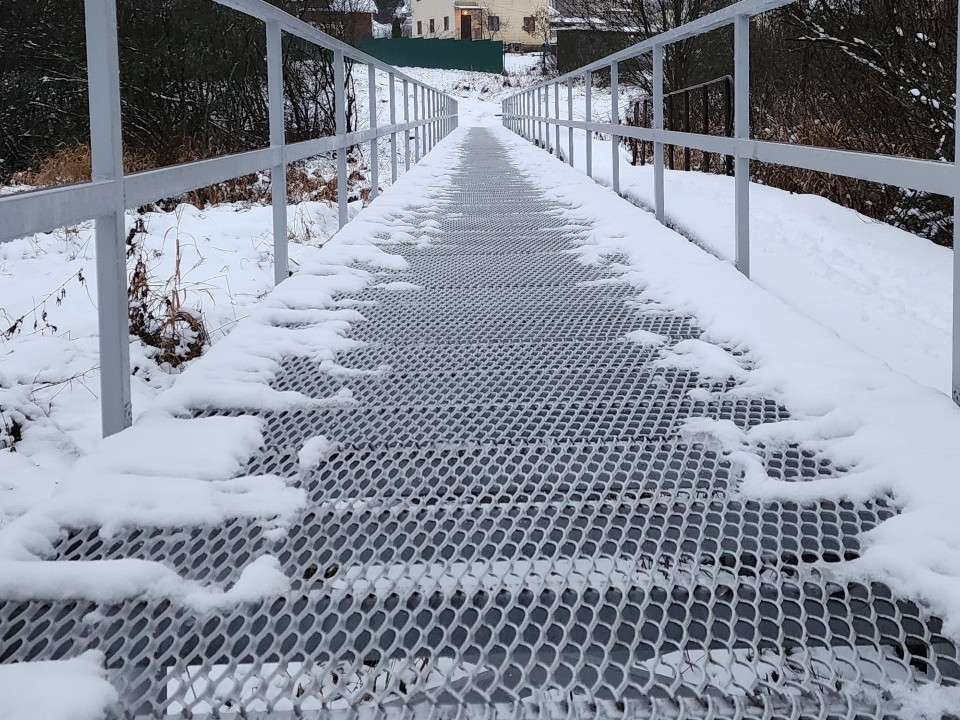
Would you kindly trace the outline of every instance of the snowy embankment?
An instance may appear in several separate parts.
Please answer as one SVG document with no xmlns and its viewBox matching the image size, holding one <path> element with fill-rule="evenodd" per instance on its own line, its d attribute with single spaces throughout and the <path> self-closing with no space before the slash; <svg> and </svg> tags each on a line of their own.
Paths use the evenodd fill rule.
<svg viewBox="0 0 960 720">
<path fill-rule="evenodd" d="M 901 373 L 949 395 L 951 391 L 952 250 L 813 195 L 800 195 L 754 183 L 751 187 L 751 279 L 796 308 Z M 733 178 L 708 173 L 665 171 L 665 207 L 668 224 L 717 257 L 733 262 L 735 251 Z M 627 147 L 619 147 L 621 195 L 648 210 L 654 205 L 652 165 L 631 167 Z M 594 178 L 603 185 L 612 185 L 612 153 L 610 140 L 593 139 L 592 164 Z M 609 122 L 611 114 L 610 88 L 593 88 L 593 121 Z M 574 131 L 574 167 L 586 172 L 586 132 Z M 574 87 L 574 119 L 581 120 L 587 117 L 583 84 Z M 561 156 L 567 158 L 567 129 L 561 129 Z M 621 118 L 629 103 L 630 89 L 621 93 Z M 561 114 L 566 117 L 566 94 L 561 90 Z M 549 143 L 555 144 L 555 128 L 551 128 Z"/>
</svg>

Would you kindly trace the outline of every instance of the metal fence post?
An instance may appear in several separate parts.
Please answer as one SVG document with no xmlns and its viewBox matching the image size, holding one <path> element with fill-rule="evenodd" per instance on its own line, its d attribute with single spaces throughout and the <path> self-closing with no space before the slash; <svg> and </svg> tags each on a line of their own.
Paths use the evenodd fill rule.
<svg viewBox="0 0 960 720">
<path fill-rule="evenodd" d="M 749 105 L 750 89 L 749 77 L 750 65 L 750 15 L 741 15 L 736 17 L 734 25 L 735 30 L 734 53 L 735 80 L 734 87 L 735 100 L 734 123 L 736 140 L 750 138 L 750 109 Z M 750 159 L 744 155 L 737 142 L 735 146 L 735 192 L 736 266 L 745 276 L 750 277 L 750 209 L 749 205 Z"/>
<path fill-rule="evenodd" d="M 423 126 L 423 132 L 421 133 L 422 149 L 422 155 L 426 155 L 428 151 L 427 147 L 429 130 L 429 112 L 427 102 L 427 91 L 425 86 L 421 86 L 421 109 L 423 120 L 427 122 Z"/>
<path fill-rule="evenodd" d="M 533 116 L 534 112 L 533 103 L 533 92 L 528 90 L 526 94 L 526 111 L 525 113 L 527 117 L 527 139 L 533 143 L 534 138 L 534 125 Z"/>
<path fill-rule="evenodd" d="M 395 128 L 390 137 L 391 167 L 391 182 L 395 184 L 398 174 L 397 145 L 397 133 Z M 389 73 L 389 93 L 390 99 L 389 109 L 390 125 L 396 127 L 396 104 L 395 77 L 393 73 Z"/>
<path fill-rule="evenodd" d="M 424 115 L 428 122 L 425 127 L 424 148 L 424 156 L 433 148 L 434 120 L 433 93 L 424 87 Z"/>
<path fill-rule="evenodd" d="M 338 144 L 344 144 L 337 150 L 338 182 L 338 203 L 339 227 L 344 227 L 348 221 L 346 156 L 347 150 L 345 143 L 346 123 L 345 100 L 345 58 L 342 50 L 334 50 L 334 56 L 335 130 L 338 137 Z"/>
<path fill-rule="evenodd" d="M 541 89 L 539 87 L 534 90 L 535 96 L 535 113 L 537 118 L 536 125 L 536 131 L 537 143 L 543 148 L 543 109 Z"/>
<path fill-rule="evenodd" d="M 418 90 L 418 86 L 414 84 L 412 87 L 413 105 L 413 119 L 416 126 L 414 129 L 414 164 L 420 161 L 420 127 L 417 123 L 419 122 L 419 111 Z"/>
<path fill-rule="evenodd" d="M 132 423 L 129 350 L 130 340 L 125 238 L 126 230 L 123 178 L 123 154 L 116 7 L 115 0 L 85 0 L 85 22 L 93 180 L 112 181 L 112 213 L 95 218 L 96 239 L 97 295 L 98 308 L 102 431 L 104 437 L 117 433 Z"/>
<path fill-rule="evenodd" d="M 551 132 L 551 122 L 550 97 L 549 86 L 544 86 L 543 91 L 546 123 L 545 128 L 545 141 L 548 152 L 554 153 L 554 149 L 552 145 Z"/>
<path fill-rule="evenodd" d="M 432 116 L 430 139 L 431 139 L 430 146 L 431 151 L 437 142 L 438 120 L 438 101 L 437 94 L 433 90 L 430 91 L 431 109 L 431 118 Z"/>
<path fill-rule="evenodd" d="M 287 205 L 286 167 L 283 153 L 285 144 L 282 48 L 282 37 L 280 24 L 270 20 L 266 23 L 268 83 L 269 125 L 270 144 L 281 153 L 280 163 L 271 168 L 271 197 L 273 220 L 274 264 L 275 285 L 287 278 L 289 265 L 288 254 Z"/>
<path fill-rule="evenodd" d="M 664 88 L 663 45 L 655 45 L 653 49 L 653 88 L 654 96 L 653 100 L 654 156 L 654 182 L 655 214 L 658 221 L 665 223 L 664 172 L 664 145 L 662 141 L 662 133 L 664 126 Z"/>
<path fill-rule="evenodd" d="M 710 113 L 709 102 L 709 86 L 705 84 L 702 89 L 702 106 L 703 110 L 702 127 L 702 133 L 709 136 L 710 130 L 709 117 Z M 702 151 L 702 171 L 709 173 L 712 159 L 711 154 L 706 151 Z"/>
<path fill-rule="evenodd" d="M 403 90 L 404 116 L 404 124 L 409 123 L 409 84 L 407 79 L 402 80 Z M 404 145 L 404 153 L 405 171 L 409 171 L 410 167 L 410 136 L 409 128 L 405 126 L 404 133 L 405 138 Z"/>
<path fill-rule="evenodd" d="M 378 125 L 377 114 L 376 69 L 372 64 L 368 66 L 368 90 L 369 112 L 370 116 L 369 125 L 371 129 L 376 130 Z M 379 177 L 378 138 L 375 137 L 370 140 L 371 172 L 371 177 L 370 200 L 374 199 L 378 196 Z"/>
<path fill-rule="evenodd" d="M 521 113 L 522 117 L 521 122 L 522 133 L 521 134 L 524 139 L 528 139 L 528 121 L 527 117 L 528 111 L 528 95 L 525 91 L 521 96 Z"/>
<path fill-rule="evenodd" d="M 553 87 L 554 89 L 554 101 L 557 123 L 555 127 L 555 153 L 558 158 L 560 155 L 560 148 L 561 142 L 560 133 L 561 127 L 559 121 L 561 116 L 560 111 L 559 88 L 559 83 L 554 83 Z"/>
<path fill-rule="evenodd" d="M 612 62 L 611 67 L 611 122 L 614 126 L 619 124 L 619 87 L 618 66 L 618 62 Z M 619 136 L 615 134 L 611 135 L 612 155 L 612 186 L 615 193 L 620 194 Z"/>
<path fill-rule="evenodd" d="M 954 183 L 954 241 L 953 264 L 953 317 L 952 340 L 952 396 L 955 403 L 960 404 L 960 228 L 958 224 L 960 220 L 960 141 L 960 101 L 955 106 L 955 167 L 956 177 Z M 956 97 L 960 100 L 960 61 L 957 62 Z M 958 19 L 958 42 L 960 42 L 960 19 Z"/>
<path fill-rule="evenodd" d="M 586 115 L 585 119 L 588 125 L 592 122 L 592 72 L 587 72 L 584 77 L 585 83 L 585 103 Z M 593 178 L 592 169 L 592 130 L 587 126 L 586 131 L 586 172 L 589 177 Z"/>
<path fill-rule="evenodd" d="M 571 124 L 568 128 L 568 160 L 570 165 L 574 167 L 574 129 Z M 569 78 L 567 82 L 568 96 L 568 121 L 573 122 L 573 80 Z"/>
</svg>

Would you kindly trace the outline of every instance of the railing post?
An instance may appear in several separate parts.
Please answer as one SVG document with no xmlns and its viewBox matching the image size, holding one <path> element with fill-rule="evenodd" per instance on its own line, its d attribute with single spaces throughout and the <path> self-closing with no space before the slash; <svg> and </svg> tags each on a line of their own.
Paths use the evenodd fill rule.
<svg viewBox="0 0 960 720">
<path fill-rule="evenodd" d="M 104 437 L 117 433 L 132 423 L 129 352 L 130 338 L 125 236 L 126 232 L 125 207 L 123 183 L 123 156 L 116 6 L 115 0 L 85 0 L 85 22 L 92 158 L 92 178 L 96 181 L 111 181 L 113 211 L 109 214 L 95 218 L 96 239 L 97 295 L 98 306 L 102 432 Z"/>
<path fill-rule="evenodd" d="M 960 162 L 960 61 L 957 65 L 956 91 L 958 100 L 955 109 L 955 167 L 957 176 L 954 187 L 954 227 L 953 274 L 953 317 L 952 340 L 952 396 L 955 403 L 960 404 L 960 226 Z M 958 21 L 958 41 L 960 41 L 960 21 Z"/>
<path fill-rule="evenodd" d="M 654 196 L 655 214 L 658 221 L 665 223 L 664 174 L 664 145 L 662 141 L 662 134 L 664 126 L 664 86 L 663 45 L 655 45 L 653 49 L 653 88 L 654 96 L 653 100 L 654 156 Z"/>
<path fill-rule="evenodd" d="M 345 58 L 342 50 L 334 50 L 334 56 L 335 130 L 338 137 L 338 145 L 341 145 L 337 152 L 338 192 L 338 205 L 339 227 L 344 227 L 348 221 L 347 190 L 347 170 L 346 159 L 347 149 L 345 144 L 346 124 L 345 93 Z"/>
<path fill-rule="evenodd" d="M 585 101 L 586 121 L 588 125 L 592 122 L 592 72 L 587 72 L 584 77 L 585 83 Z M 592 178 L 592 130 L 587 126 L 586 133 L 586 172 L 588 176 Z"/>
<path fill-rule="evenodd" d="M 549 153 L 551 144 L 550 135 L 550 110 L 549 95 L 547 86 L 544 86 L 537 91 L 541 95 L 542 101 L 544 124 L 544 147 Z"/>
<path fill-rule="evenodd" d="M 521 114 L 524 116 L 521 121 L 522 129 L 522 135 L 525 139 L 529 139 L 528 132 L 528 120 L 526 116 L 528 115 L 528 95 L 525 90 L 521 98 Z"/>
<path fill-rule="evenodd" d="M 422 149 L 422 156 L 426 155 L 428 151 L 427 146 L 428 146 L 429 122 L 429 113 L 427 101 L 427 90 L 425 86 L 421 86 L 421 108 L 423 119 L 426 123 L 423 127 L 423 132 L 421 133 Z"/>
<path fill-rule="evenodd" d="M 618 65 L 617 61 L 611 64 L 611 122 L 614 126 L 619 124 L 619 88 Z M 620 194 L 620 169 L 619 136 L 615 134 L 611 134 L 612 156 L 612 186 L 615 193 Z"/>
<path fill-rule="evenodd" d="M 395 128 L 390 137 L 391 167 L 391 182 L 395 184 L 398 174 L 397 145 L 397 133 Z M 396 104 L 395 77 L 393 73 L 389 73 L 389 93 L 390 99 L 389 109 L 390 125 L 396 127 Z"/>
<path fill-rule="evenodd" d="M 574 129 L 571 124 L 568 128 L 568 161 L 572 168 L 574 165 Z M 568 121 L 573 122 L 573 80 L 569 78 L 567 82 L 568 96 L 567 100 L 568 110 Z"/>
<path fill-rule="evenodd" d="M 424 89 L 425 97 L 425 102 L 427 109 L 425 115 L 428 119 L 427 131 L 425 139 L 425 150 L 424 155 L 432 149 L 434 144 L 435 126 L 435 116 L 434 97 L 433 90 Z"/>
<path fill-rule="evenodd" d="M 688 89 L 684 94 L 684 115 L 683 128 L 684 132 L 691 133 L 690 93 Z M 689 172 L 691 169 L 691 149 L 688 144 L 684 149 L 684 159 L 685 171 Z"/>
<path fill-rule="evenodd" d="M 709 85 L 704 85 L 702 89 L 702 103 L 703 111 L 702 132 L 705 136 L 710 134 L 709 114 L 710 114 L 709 101 Z M 710 153 L 703 151 L 702 156 L 703 167 L 700 169 L 704 172 L 710 173 L 711 161 L 712 158 Z"/>
<path fill-rule="evenodd" d="M 528 90 L 526 94 L 527 102 L 527 108 L 526 112 L 527 118 L 527 139 L 533 143 L 534 138 L 534 125 L 533 116 L 534 112 L 533 103 L 533 92 Z"/>
<path fill-rule="evenodd" d="M 734 25 L 735 29 L 734 52 L 735 81 L 734 85 L 735 97 L 734 125 L 735 129 L 735 192 L 736 266 L 745 276 L 750 277 L 750 209 L 749 205 L 750 159 L 744 155 L 737 141 L 750 139 L 750 109 L 749 105 L 750 89 L 749 75 L 750 67 L 750 15 L 741 15 L 736 17 Z"/>
<path fill-rule="evenodd" d="M 403 92 L 404 114 L 404 122 L 405 126 L 409 123 L 409 84 L 407 78 L 402 81 Z M 404 143 L 404 153 L 405 171 L 409 171 L 410 167 L 410 136 L 409 127 L 405 127 L 404 131 L 405 140 Z"/>
<path fill-rule="evenodd" d="M 271 146 L 278 149 L 281 159 L 279 163 L 271 168 L 271 197 L 273 221 L 274 263 L 275 285 L 283 281 L 288 274 L 287 193 L 285 161 L 283 155 L 285 142 L 283 82 L 282 75 L 282 37 L 280 24 L 269 20 L 266 24 L 267 44 L 269 138 Z"/>
<path fill-rule="evenodd" d="M 413 120 L 415 124 L 419 122 L 419 112 L 418 87 L 415 83 L 412 88 L 413 104 Z M 420 127 L 418 123 L 414 129 L 414 164 L 420 161 Z"/>
<path fill-rule="evenodd" d="M 671 131 L 675 130 L 675 104 L 674 95 L 670 94 L 665 97 L 666 105 L 666 117 L 665 128 Z M 670 170 L 675 170 L 675 160 L 674 156 L 675 146 L 671 144 L 666 146 L 667 158 L 667 165 Z"/>
<path fill-rule="evenodd" d="M 560 155 L 560 143 L 561 145 L 560 133 L 561 127 L 559 123 L 560 117 L 559 83 L 554 83 L 554 101 L 557 123 L 555 127 L 555 152 L 558 159 Z"/>
<path fill-rule="evenodd" d="M 542 97 L 539 88 L 535 88 L 534 91 L 534 113 L 538 119 L 535 122 L 535 136 L 534 138 L 535 144 L 542 146 L 542 121 L 538 118 L 542 117 Z"/>
<path fill-rule="evenodd" d="M 724 132 L 726 137 L 733 138 L 733 89 L 730 77 L 725 77 L 723 83 L 723 101 L 724 123 Z M 725 171 L 728 176 L 732 176 L 734 171 L 733 164 L 733 155 L 727 155 L 724 160 L 725 164 Z"/>
<path fill-rule="evenodd" d="M 370 129 L 374 130 L 378 127 L 377 112 L 376 67 L 371 64 L 368 67 L 368 92 L 369 112 L 370 118 L 369 123 Z M 370 140 L 371 170 L 371 179 L 370 200 L 374 199 L 378 196 L 379 177 L 378 138 L 375 137 Z"/>
</svg>

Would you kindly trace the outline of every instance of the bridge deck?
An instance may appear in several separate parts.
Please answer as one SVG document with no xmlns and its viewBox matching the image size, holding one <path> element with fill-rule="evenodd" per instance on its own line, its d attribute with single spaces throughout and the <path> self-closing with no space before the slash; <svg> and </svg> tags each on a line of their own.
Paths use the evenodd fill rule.
<svg viewBox="0 0 960 720">
<path fill-rule="evenodd" d="M 348 388 L 353 406 L 267 412 L 267 444 L 252 466 L 299 478 L 311 502 L 288 536 L 278 541 L 247 520 L 221 527 L 131 531 L 110 541 L 80 532 L 62 546 L 63 557 L 163 559 L 190 577 L 225 582 L 265 549 L 277 556 L 294 586 L 287 596 L 199 619 L 165 601 L 132 600 L 81 622 L 91 603 L 3 605 L 5 659 L 74 654 L 89 646 L 104 650 L 126 712 L 135 715 L 370 710 L 413 717 L 497 715 L 679 717 L 882 717 L 891 709 L 888 690 L 894 683 L 953 683 L 960 675 L 957 648 L 941 635 L 941 623 L 880 585 L 830 583 L 818 568 L 858 555 L 860 535 L 895 513 L 882 497 L 872 502 L 760 503 L 738 496 L 739 473 L 718 446 L 681 439 L 680 424 L 693 417 L 729 419 L 742 428 L 790 416 L 770 399 L 710 399 L 735 381 L 668 367 L 661 360 L 678 341 L 701 336 L 695 319 L 637 303 L 613 260 L 587 266 L 566 251 L 590 231 L 570 224 L 514 166 L 495 134 L 476 128 L 464 134 L 460 164 L 435 214 L 442 231 L 433 245 L 399 247 L 411 269 L 398 277 L 422 287 L 416 293 L 368 289 L 354 297 L 371 302 L 351 335 L 369 344 L 337 356 L 342 367 L 381 372 L 331 376 L 304 358 L 288 357 L 274 386 L 320 398 Z M 799 481 L 844 472 L 825 458 L 791 447 L 770 447 L 763 460 L 770 477 Z M 296 451 L 316 435 L 338 443 L 316 470 L 297 468 Z M 624 339 L 638 329 L 667 337 L 659 349 Z M 47 644 L 21 638 L 30 627 L 47 627 Z"/>
</svg>

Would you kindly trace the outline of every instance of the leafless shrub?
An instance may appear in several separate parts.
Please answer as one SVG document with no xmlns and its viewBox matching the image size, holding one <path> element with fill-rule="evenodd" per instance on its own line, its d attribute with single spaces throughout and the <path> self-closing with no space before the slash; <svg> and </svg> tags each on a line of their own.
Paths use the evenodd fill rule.
<svg viewBox="0 0 960 720">
<path fill-rule="evenodd" d="M 127 257 L 135 260 L 128 290 L 130 332 L 147 345 L 156 349 L 156 362 L 174 369 L 200 356 L 209 342 L 209 336 L 203 316 L 199 311 L 187 305 L 192 288 L 184 281 L 182 270 L 182 242 L 179 232 L 174 232 L 175 256 L 174 272 L 170 277 L 162 281 L 152 276 L 149 267 L 149 257 L 139 238 L 147 232 L 142 218 L 138 218 L 127 239 Z"/>
</svg>

